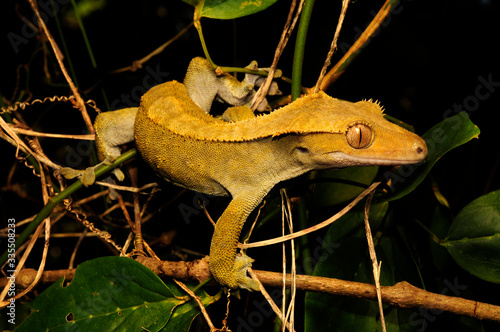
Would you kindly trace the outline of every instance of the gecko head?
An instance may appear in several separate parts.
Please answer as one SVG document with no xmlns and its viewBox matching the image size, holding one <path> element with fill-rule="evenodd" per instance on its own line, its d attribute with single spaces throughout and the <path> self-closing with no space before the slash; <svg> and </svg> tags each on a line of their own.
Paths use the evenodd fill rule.
<svg viewBox="0 0 500 332">
<path fill-rule="evenodd" d="M 338 168 L 350 166 L 377 165 L 397 165 L 414 164 L 422 161 L 427 155 L 427 147 L 425 141 L 417 135 L 401 127 L 386 120 L 383 116 L 382 109 L 378 104 L 366 101 L 344 105 L 345 113 L 336 110 L 330 111 L 331 115 L 326 117 L 323 113 L 323 123 L 321 132 L 314 132 L 298 135 L 295 143 L 293 155 L 297 161 L 308 166 L 312 169 Z M 335 129 L 327 132 L 328 125 L 328 121 L 332 121 L 331 127 Z"/>
</svg>

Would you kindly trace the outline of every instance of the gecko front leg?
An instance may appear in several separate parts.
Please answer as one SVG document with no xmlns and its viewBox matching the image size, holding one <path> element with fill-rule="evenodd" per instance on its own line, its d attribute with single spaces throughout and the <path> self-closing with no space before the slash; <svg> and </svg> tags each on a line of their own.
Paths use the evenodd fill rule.
<svg viewBox="0 0 500 332">
<path fill-rule="evenodd" d="M 245 255 L 239 256 L 236 255 L 238 240 L 244 223 L 250 214 L 262 200 L 267 192 L 259 194 L 253 193 L 242 193 L 234 197 L 217 222 L 211 242 L 209 264 L 211 272 L 217 282 L 232 289 L 242 288 L 255 291 L 259 290 L 258 283 L 247 276 L 247 269 L 254 260 Z"/>
<path fill-rule="evenodd" d="M 86 186 L 92 185 L 95 180 L 95 168 L 104 163 L 109 165 L 117 159 L 121 154 L 120 146 L 127 143 L 134 141 L 134 125 L 138 107 L 121 109 L 111 112 L 102 112 L 96 118 L 94 125 L 96 136 L 96 141 L 98 158 L 101 163 L 95 166 L 90 167 L 85 170 L 76 170 L 66 167 L 61 170 L 61 174 L 68 179 L 76 177 L 80 177 L 83 184 Z M 124 179 L 124 173 L 118 168 L 113 170 L 113 173 L 120 182 Z"/>
</svg>

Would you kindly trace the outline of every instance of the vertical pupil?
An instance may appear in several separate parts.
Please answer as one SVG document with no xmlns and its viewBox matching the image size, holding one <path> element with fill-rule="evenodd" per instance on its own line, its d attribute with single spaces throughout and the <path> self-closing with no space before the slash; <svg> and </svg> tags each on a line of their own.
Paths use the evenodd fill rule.
<svg viewBox="0 0 500 332">
<path fill-rule="evenodd" d="M 357 149 L 361 149 L 366 147 L 370 144 L 372 137 L 372 132 L 371 128 L 366 125 L 362 124 L 357 124 L 350 127 L 347 133 L 347 139 L 350 146 Z"/>
</svg>

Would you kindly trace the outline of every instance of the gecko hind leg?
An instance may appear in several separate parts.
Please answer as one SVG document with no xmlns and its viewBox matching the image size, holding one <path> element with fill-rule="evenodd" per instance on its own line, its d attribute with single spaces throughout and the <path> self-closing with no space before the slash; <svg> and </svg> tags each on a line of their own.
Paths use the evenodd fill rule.
<svg viewBox="0 0 500 332">
<path fill-rule="evenodd" d="M 216 281 L 223 286 L 233 289 L 242 288 L 256 291 L 260 290 L 257 282 L 247 276 L 247 270 L 254 260 L 246 255 L 237 255 L 238 240 L 243 226 L 248 216 L 263 198 L 268 191 L 262 192 L 249 192 L 241 193 L 233 198 L 226 209 L 217 222 L 213 234 L 210 251 L 210 258 L 209 262 L 210 270 Z"/>
</svg>

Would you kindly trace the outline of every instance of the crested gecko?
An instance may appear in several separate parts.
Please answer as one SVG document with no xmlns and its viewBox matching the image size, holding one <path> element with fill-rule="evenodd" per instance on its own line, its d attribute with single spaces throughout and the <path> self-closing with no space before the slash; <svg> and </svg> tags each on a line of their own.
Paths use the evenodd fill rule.
<svg viewBox="0 0 500 332">
<path fill-rule="evenodd" d="M 95 125 L 99 159 L 114 160 L 120 155 L 120 145 L 135 139 L 137 148 L 144 160 L 163 178 L 177 185 L 203 193 L 233 198 L 217 222 L 211 242 L 209 264 L 211 273 L 219 284 L 233 289 L 240 288 L 258 291 L 258 284 L 245 274 L 253 260 L 245 255 L 237 257 L 237 243 L 244 223 L 249 215 L 277 183 L 314 170 L 363 165 L 394 165 L 413 164 L 421 161 L 427 156 L 427 146 L 422 138 L 384 119 L 381 107 L 370 101 L 350 102 L 333 98 L 322 92 L 305 96 L 267 115 L 254 116 L 247 106 L 254 92 L 252 83 L 246 80 L 240 82 L 230 74 L 216 75 L 208 61 L 202 58 L 196 58 L 191 61 L 183 84 L 173 81 L 154 86 L 143 96 L 139 107 L 103 113 L 96 118 Z M 216 97 L 236 107 L 229 108 L 224 121 L 209 115 L 211 104 Z"/>
</svg>

